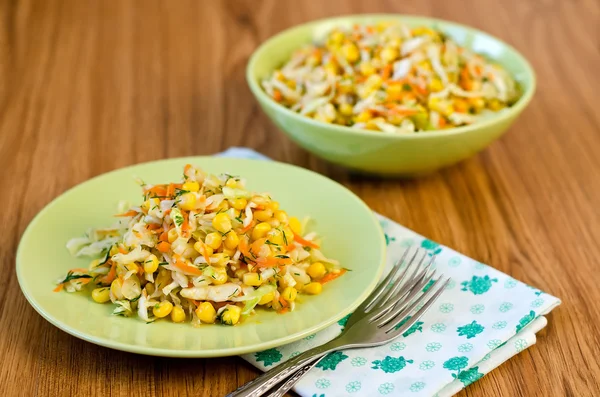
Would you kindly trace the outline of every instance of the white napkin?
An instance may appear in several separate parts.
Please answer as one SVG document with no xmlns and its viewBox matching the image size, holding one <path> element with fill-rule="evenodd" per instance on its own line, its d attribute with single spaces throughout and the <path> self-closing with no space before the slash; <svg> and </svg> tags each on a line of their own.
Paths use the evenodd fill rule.
<svg viewBox="0 0 600 397">
<path fill-rule="evenodd" d="M 388 245 L 388 263 L 384 275 L 407 248 L 415 246 L 426 249 L 429 255 L 436 255 L 436 265 L 440 272 L 453 279 L 446 290 L 428 312 L 404 334 L 392 343 L 375 348 L 347 350 L 333 353 L 324 359 L 299 382 L 294 389 L 300 396 L 311 397 L 399 395 L 416 396 L 451 396 L 536 342 L 536 333 L 546 325 L 547 321 L 544 315 L 560 304 L 560 300 L 514 279 L 505 274 L 425 238 L 384 217 L 379 215 Z M 310 348 L 326 343 L 342 331 L 345 318 L 337 324 L 297 342 L 241 357 L 262 370 L 266 370 Z M 267 157 L 246 148 L 232 148 L 218 155 L 269 160 Z"/>
</svg>

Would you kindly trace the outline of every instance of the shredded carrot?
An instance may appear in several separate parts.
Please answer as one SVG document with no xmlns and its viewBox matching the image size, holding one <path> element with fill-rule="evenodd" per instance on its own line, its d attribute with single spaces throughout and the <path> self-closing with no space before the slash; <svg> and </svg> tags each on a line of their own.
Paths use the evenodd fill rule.
<svg viewBox="0 0 600 397">
<path fill-rule="evenodd" d="M 249 247 L 248 242 L 246 238 L 242 238 L 240 241 L 238 246 L 240 251 L 245 258 L 250 258 L 251 256 L 250 252 L 249 251 Z"/>
<path fill-rule="evenodd" d="M 279 297 L 279 301 L 280 303 L 284 308 L 288 306 L 288 302 L 280 295 Z"/>
<path fill-rule="evenodd" d="M 142 237 L 141 233 L 135 230 L 132 230 L 133 233 L 136 237 L 141 238 L 142 238 Z"/>
<path fill-rule="evenodd" d="M 187 212 L 183 212 L 184 221 L 181 227 L 182 235 L 184 237 L 189 238 L 191 229 L 189 222 L 189 213 Z"/>
<path fill-rule="evenodd" d="M 273 97 L 277 102 L 281 102 L 283 99 L 283 97 L 280 91 L 275 89 L 273 92 Z"/>
<path fill-rule="evenodd" d="M 177 260 L 174 264 L 174 266 L 182 270 L 187 273 L 189 273 L 195 275 L 203 275 L 202 271 L 195 267 L 188 265 L 184 262 Z"/>
<path fill-rule="evenodd" d="M 291 251 L 295 249 L 297 247 L 293 244 L 290 244 L 286 246 L 285 247 L 286 252 L 289 251 Z"/>
<path fill-rule="evenodd" d="M 440 117 L 439 120 L 439 127 L 441 128 L 445 127 L 447 123 L 444 117 Z"/>
<path fill-rule="evenodd" d="M 118 249 L 120 253 L 124 255 L 128 254 L 128 252 L 123 246 L 119 246 Z"/>
<path fill-rule="evenodd" d="M 193 166 L 190 164 L 186 164 L 184 167 L 184 174 L 188 175 L 187 174 L 189 171 Z"/>
<path fill-rule="evenodd" d="M 55 289 L 54 287 L 53 292 L 59 292 L 64 288 L 64 284 L 60 283 L 62 284 L 59 284 Z"/>
<path fill-rule="evenodd" d="M 200 241 L 198 242 L 200 243 L 202 250 L 202 254 L 207 263 L 210 264 L 210 256 L 208 253 L 207 247 L 206 244 Z"/>
<path fill-rule="evenodd" d="M 260 254 L 261 249 L 266 242 L 267 239 L 265 238 L 261 238 L 252 243 L 250 250 L 250 252 L 255 254 L 255 256 L 258 256 L 259 252 Z"/>
<path fill-rule="evenodd" d="M 165 231 L 164 231 L 160 234 L 159 239 L 160 241 L 164 241 L 167 242 L 168 240 L 168 233 Z"/>
<path fill-rule="evenodd" d="M 290 310 L 286 307 L 283 308 L 277 311 L 278 314 L 284 314 L 288 312 Z"/>
<path fill-rule="evenodd" d="M 88 269 L 80 268 L 75 268 L 70 270 L 72 272 L 76 272 L 87 273 L 88 271 Z"/>
<path fill-rule="evenodd" d="M 162 228 L 161 225 L 157 224 L 148 224 L 147 227 L 148 230 L 157 230 Z"/>
<path fill-rule="evenodd" d="M 331 273 L 333 272 L 328 273 L 320 280 L 318 281 L 322 284 L 324 284 L 337 278 L 341 276 L 346 273 L 347 270 L 345 269 L 341 269 L 339 273 Z"/>
<path fill-rule="evenodd" d="M 156 185 L 151 188 L 143 190 L 145 194 L 152 193 L 157 196 L 161 196 L 162 197 L 166 196 L 166 190 L 165 185 Z"/>
<path fill-rule="evenodd" d="M 400 115 L 405 116 L 409 116 L 417 114 L 418 112 L 417 110 L 413 109 L 400 108 L 394 107 L 389 110 L 389 113 L 392 114 Z"/>
<path fill-rule="evenodd" d="M 173 183 L 170 183 L 168 187 L 166 192 L 166 196 L 170 197 L 174 195 L 175 188 Z"/>
<path fill-rule="evenodd" d="M 101 279 L 102 283 L 108 284 L 113 282 L 112 281 L 116 278 L 116 263 L 111 261 L 111 267 L 109 271 L 106 276 L 105 276 Z"/>
<path fill-rule="evenodd" d="M 162 241 L 157 245 L 157 249 L 161 252 L 165 253 L 169 251 L 171 244 L 166 241 Z"/>
<path fill-rule="evenodd" d="M 289 265 L 293 263 L 292 259 L 290 258 L 279 258 L 270 256 L 265 258 L 261 257 L 256 260 L 257 266 L 258 267 L 275 267 L 277 266 L 282 267 L 285 265 Z"/>
<path fill-rule="evenodd" d="M 249 225 L 245 226 L 241 231 L 243 232 L 241 233 L 246 233 L 248 231 L 255 225 L 255 221 L 253 220 L 252 220 Z"/>
<path fill-rule="evenodd" d="M 294 241 L 295 241 L 304 246 L 306 246 L 317 249 L 319 248 L 319 245 L 311 241 L 307 240 L 296 234 L 294 234 Z"/>
<path fill-rule="evenodd" d="M 131 210 L 124 213 L 113 215 L 116 217 L 128 217 L 137 215 L 140 212 L 133 210 Z"/>
<path fill-rule="evenodd" d="M 199 306 L 200 302 L 199 302 L 195 300 L 190 300 L 196 307 Z"/>
<path fill-rule="evenodd" d="M 387 80 L 388 79 L 391 77 L 392 73 L 392 65 L 390 64 L 386 64 L 382 70 L 381 74 L 382 78 Z"/>
</svg>

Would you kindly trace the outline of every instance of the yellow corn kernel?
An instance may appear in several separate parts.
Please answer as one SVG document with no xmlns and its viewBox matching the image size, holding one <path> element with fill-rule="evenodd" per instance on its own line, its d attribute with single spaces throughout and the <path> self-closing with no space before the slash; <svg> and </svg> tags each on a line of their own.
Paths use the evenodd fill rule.
<svg viewBox="0 0 600 397">
<path fill-rule="evenodd" d="M 235 250 L 232 250 L 225 248 L 222 251 L 223 255 L 228 256 L 226 257 L 232 258 L 234 256 L 235 252 Z"/>
<path fill-rule="evenodd" d="M 213 285 L 221 285 L 227 282 L 228 277 L 227 272 L 227 270 L 223 267 L 213 267 L 214 273 L 211 277 Z"/>
<path fill-rule="evenodd" d="M 265 222 L 260 222 L 262 223 L 257 224 L 252 231 L 252 239 L 257 240 L 264 237 L 271 230 L 271 226 L 270 224 Z"/>
<path fill-rule="evenodd" d="M 144 262 L 144 271 L 149 274 L 151 274 L 155 272 L 158 268 L 159 264 L 158 258 L 153 254 L 149 255 Z"/>
<path fill-rule="evenodd" d="M 394 61 L 399 55 L 399 53 L 398 49 L 390 46 L 387 46 L 381 51 L 380 56 L 382 60 L 386 63 L 390 63 Z"/>
<path fill-rule="evenodd" d="M 239 279 L 242 279 L 244 274 L 248 273 L 248 270 L 245 268 L 240 268 L 242 269 L 237 269 L 234 274 L 235 274 L 235 277 Z"/>
<path fill-rule="evenodd" d="M 274 215 L 275 219 L 276 219 L 282 223 L 287 223 L 288 221 L 288 217 L 286 212 L 282 210 L 276 210 L 274 213 Z"/>
<path fill-rule="evenodd" d="M 262 296 L 258 303 L 260 305 L 264 305 L 271 302 L 273 300 L 274 296 L 273 292 L 270 292 Z"/>
<path fill-rule="evenodd" d="M 247 204 L 247 200 L 243 198 L 235 198 L 237 199 L 230 200 L 230 203 L 233 208 L 237 210 L 244 210 Z"/>
<path fill-rule="evenodd" d="M 454 100 L 454 108 L 457 112 L 461 113 L 465 113 L 468 112 L 469 106 L 468 102 L 465 100 L 461 98 L 457 98 L 455 99 Z"/>
<path fill-rule="evenodd" d="M 152 283 L 146 283 L 145 287 L 143 288 L 145 289 L 147 294 L 150 295 L 152 295 L 155 291 L 155 285 Z"/>
<path fill-rule="evenodd" d="M 243 275 L 243 283 L 249 286 L 258 286 L 262 285 L 263 281 L 259 273 L 247 273 Z"/>
<path fill-rule="evenodd" d="M 171 312 L 173 308 L 173 304 L 171 302 L 167 301 L 163 301 L 155 305 L 153 309 L 153 313 L 156 317 L 161 318 L 168 316 Z"/>
<path fill-rule="evenodd" d="M 483 98 L 479 97 L 474 97 L 476 98 L 469 98 L 468 101 L 475 109 L 476 112 L 478 112 L 482 110 L 485 106 L 485 101 Z"/>
<path fill-rule="evenodd" d="M 254 212 L 254 217 L 258 220 L 262 222 L 265 222 L 272 218 L 273 214 L 273 212 L 270 208 L 265 210 L 261 210 Z"/>
<path fill-rule="evenodd" d="M 100 261 L 99 259 L 95 259 L 91 261 L 89 267 L 90 270 L 94 269 L 99 266 Z"/>
<path fill-rule="evenodd" d="M 222 241 L 222 236 L 218 233 L 214 232 L 207 234 L 207 235 L 205 239 L 205 244 L 210 247 L 214 250 L 218 249 L 221 245 Z"/>
<path fill-rule="evenodd" d="M 353 106 L 347 103 L 342 103 L 339 107 L 339 112 L 344 116 L 352 116 L 353 112 Z"/>
<path fill-rule="evenodd" d="M 185 193 L 180 196 L 179 201 L 179 207 L 184 210 L 189 211 L 194 210 L 195 208 L 197 199 L 195 194 L 193 193 Z"/>
<path fill-rule="evenodd" d="M 103 288 L 97 288 L 92 291 L 92 298 L 95 302 L 100 303 L 105 303 L 109 301 L 110 301 L 110 289 L 105 287 Z"/>
<path fill-rule="evenodd" d="M 433 78 L 429 84 L 429 89 L 434 92 L 438 92 L 442 90 L 444 88 L 442 83 L 440 79 L 436 77 L 437 78 Z"/>
<path fill-rule="evenodd" d="M 236 188 L 238 185 L 238 183 L 236 179 L 234 178 L 229 178 L 226 183 L 226 186 L 232 188 Z"/>
<path fill-rule="evenodd" d="M 426 60 L 424 61 L 423 61 L 418 64 L 420 68 L 421 68 L 427 71 L 432 71 L 432 67 L 430 62 Z"/>
<path fill-rule="evenodd" d="M 229 256 L 223 253 L 216 253 L 211 256 L 211 259 L 215 259 L 218 260 L 214 263 L 211 263 L 215 266 L 222 266 L 220 267 L 226 266 L 230 258 Z"/>
<path fill-rule="evenodd" d="M 399 97 L 403 92 L 403 86 L 400 84 L 390 84 L 386 89 L 386 93 L 390 96 L 394 97 L 395 98 Z"/>
<path fill-rule="evenodd" d="M 233 305 L 226 305 L 220 315 L 220 319 L 223 324 L 228 325 L 235 325 L 239 321 L 241 314 L 241 308 L 237 306 Z"/>
<path fill-rule="evenodd" d="M 170 271 L 164 268 L 160 268 L 159 273 L 156 278 L 155 281 L 155 285 L 157 289 L 161 289 L 168 285 L 172 280 Z"/>
<path fill-rule="evenodd" d="M 319 262 L 314 262 L 308 267 L 307 272 L 312 279 L 319 279 L 323 277 L 325 275 L 327 271 L 323 263 Z"/>
<path fill-rule="evenodd" d="M 376 71 L 375 67 L 369 62 L 362 62 L 359 67 L 359 69 L 362 75 L 367 76 L 369 76 L 375 73 Z"/>
<path fill-rule="evenodd" d="M 280 229 L 275 229 L 270 233 L 268 238 L 270 242 L 277 245 L 282 246 L 284 245 L 283 233 Z"/>
<path fill-rule="evenodd" d="M 309 294 L 314 295 L 320 294 L 322 291 L 322 284 L 318 282 L 312 282 L 306 285 L 305 285 L 302 291 L 305 293 Z"/>
<path fill-rule="evenodd" d="M 488 105 L 491 111 L 498 111 L 504 108 L 505 106 L 503 103 L 498 100 L 494 98 L 495 99 L 490 100 Z"/>
<path fill-rule="evenodd" d="M 295 300 L 297 295 L 297 290 L 293 287 L 289 287 L 289 286 L 285 288 L 281 295 L 285 301 L 291 302 Z"/>
<path fill-rule="evenodd" d="M 157 206 L 160 204 L 160 200 L 157 198 L 150 198 L 142 203 L 141 207 L 147 212 L 149 211 L 156 206 Z"/>
<path fill-rule="evenodd" d="M 271 226 L 272 228 L 276 228 L 280 226 L 281 222 L 280 222 L 276 219 L 275 218 L 271 218 L 268 222 Z"/>
<path fill-rule="evenodd" d="M 178 306 L 177 306 L 172 309 L 171 314 L 171 320 L 176 323 L 179 323 L 185 321 L 186 316 L 185 312 L 182 307 Z"/>
<path fill-rule="evenodd" d="M 302 225 L 298 218 L 294 217 L 290 217 L 289 220 L 289 226 L 293 233 L 300 235 L 302 234 Z"/>
<path fill-rule="evenodd" d="M 123 295 L 121 291 L 123 284 L 123 283 L 120 278 L 117 278 L 111 283 L 110 290 L 114 298 L 118 300 L 123 299 Z"/>
<path fill-rule="evenodd" d="M 203 255 L 205 254 L 209 256 L 213 254 L 213 249 L 200 241 L 197 241 L 194 245 L 194 249 L 198 252 Z"/>
<path fill-rule="evenodd" d="M 110 250 L 109 253 L 110 256 L 113 256 L 119 253 L 119 249 L 118 249 L 117 245 L 113 245 Z"/>
<path fill-rule="evenodd" d="M 351 43 L 347 43 L 343 45 L 341 49 L 344 56 L 349 63 L 353 63 L 357 61 L 360 57 L 360 53 L 358 49 L 355 44 Z"/>
<path fill-rule="evenodd" d="M 294 235 L 290 227 L 283 227 L 282 229 L 283 233 L 284 243 L 287 245 L 291 244 L 294 240 Z"/>
<path fill-rule="evenodd" d="M 179 237 L 177 232 L 176 228 L 172 228 L 167 232 L 167 236 L 169 243 L 172 243 Z"/>
<path fill-rule="evenodd" d="M 331 33 L 329 38 L 332 44 L 336 44 L 338 45 L 342 43 L 344 39 L 344 34 L 340 31 L 335 31 Z"/>
<path fill-rule="evenodd" d="M 275 201 L 271 201 L 268 206 L 273 211 L 277 211 L 279 208 L 279 202 Z"/>
<path fill-rule="evenodd" d="M 240 240 L 238 235 L 234 232 L 230 232 L 226 235 L 224 243 L 225 248 L 226 248 L 230 250 L 235 250 L 239 244 Z"/>
<path fill-rule="evenodd" d="M 230 219 L 226 213 L 219 213 L 213 218 L 212 223 L 213 227 L 218 231 L 222 233 L 226 233 L 230 231 L 232 228 L 231 220 Z"/>
<path fill-rule="evenodd" d="M 203 302 L 196 308 L 195 312 L 200 321 L 203 323 L 211 324 L 215 322 L 217 316 L 216 311 L 213 306 L 210 302 Z"/>
<path fill-rule="evenodd" d="M 195 192 L 199 191 L 200 186 L 198 182 L 194 181 L 188 181 L 183 184 L 182 189 L 183 190 L 190 192 Z"/>
<path fill-rule="evenodd" d="M 355 117 L 355 122 L 359 123 L 361 122 L 365 122 L 369 121 L 372 117 L 371 113 L 367 110 L 364 110 L 366 111 L 363 111 Z"/>
</svg>

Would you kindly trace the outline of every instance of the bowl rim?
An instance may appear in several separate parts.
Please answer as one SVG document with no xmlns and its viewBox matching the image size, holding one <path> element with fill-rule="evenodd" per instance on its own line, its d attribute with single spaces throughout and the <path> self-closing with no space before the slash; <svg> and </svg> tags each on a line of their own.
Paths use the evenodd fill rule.
<svg viewBox="0 0 600 397">
<path fill-rule="evenodd" d="M 31 220 L 20 237 L 15 257 L 15 271 L 19 288 L 28 302 L 40 316 L 57 328 L 79 339 L 101 346 L 117 350 L 138 354 L 163 357 L 196 358 L 226 357 L 252 353 L 280 346 L 300 340 L 308 335 L 322 331 L 352 312 L 374 291 L 381 279 L 387 263 L 387 248 L 384 232 L 376 215 L 366 202 L 350 189 L 342 184 L 315 171 L 292 164 L 271 160 L 265 160 L 236 157 L 198 155 L 168 158 L 146 161 L 132 164 L 101 173 L 78 183 L 62 192 L 55 197 L 40 210 Z M 158 164 L 175 163 L 195 163 L 200 164 L 204 161 L 216 159 L 222 161 L 234 161 L 242 163 L 265 163 L 266 168 L 275 165 L 282 168 L 295 169 L 312 177 L 323 180 L 336 185 L 358 205 L 370 214 L 370 220 L 378 233 L 379 246 L 372 249 L 377 251 L 380 259 L 372 281 L 361 292 L 357 293 L 352 303 L 328 319 L 290 335 L 249 345 L 235 346 L 220 349 L 188 350 L 184 348 L 167 348 L 133 344 L 94 335 L 77 327 L 68 324 L 63 320 L 49 313 L 39 297 L 32 293 L 24 271 L 23 253 L 27 247 L 24 242 L 43 219 L 48 212 L 69 194 L 84 188 L 90 183 L 125 171 L 132 171 L 139 167 Z"/>
<path fill-rule="evenodd" d="M 260 45 L 252 54 L 246 66 L 246 79 L 251 91 L 258 100 L 291 118 L 307 124 L 341 134 L 348 133 L 361 136 L 366 136 L 376 139 L 425 139 L 431 137 L 450 136 L 468 133 L 500 123 L 508 121 L 522 112 L 530 102 L 536 90 L 537 80 L 535 72 L 528 60 L 517 50 L 511 45 L 495 36 L 476 28 L 452 21 L 424 16 L 408 14 L 382 13 L 369 13 L 367 14 L 351 14 L 314 20 L 287 28 L 273 35 L 264 41 Z M 500 43 L 514 53 L 519 60 L 524 64 L 524 71 L 527 75 L 531 83 L 523 93 L 516 103 L 505 111 L 487 119 L 465 126 L 451 128 L 443 130 L 435 130 L 424 133 L 404 134 L 378 134 L 366 130 L 322 122 L 299 114 L 280 104 L 267 95 L 253 76 L 253 72 L 256 63 L 267 46 L 275 40 L 285 35 L 308 27 L 314 29 L 320 25 L 332 22 L 354 20 L 359 21 L 371 19 L 387 19 L 398 20 L 424 20 L 430 23 L 439 23 L 452 26 L 486 36 Z"/>
</svg>

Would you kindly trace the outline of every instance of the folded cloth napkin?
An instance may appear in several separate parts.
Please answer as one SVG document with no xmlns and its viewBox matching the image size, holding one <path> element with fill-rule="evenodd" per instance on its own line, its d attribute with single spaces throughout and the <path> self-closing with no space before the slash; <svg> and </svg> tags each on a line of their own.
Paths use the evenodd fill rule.
<svg viewBox="0 0 600 397">
<path fill-rule="evenodd" d="M 294 389 L 299 395 L 307 397 L 361 396 L 387 395 L 392 396 L 451 396 L 536 342 L 536 333 L 546 325 L 547 321 L 544 315 L 560 304 L 560 300 L 514 279 L 486 265 L 438 244 L 378 214 L 385 235 L 388 249 L 386 274 L 405 249 L 416 246 L 425 249 L 430 256 L 436 255 L 435 265 L 440 272 L 452 279 L 446 290 L 427 313 L 399 338 L 393 342 L 376 348 L 346 350 L 329 354 L 298 383 Z M 347 316 L 325 330 L 293 343 L 242 357 L 256 367 L 266 370 L 313 347 L 323 344 L 337 336 L 343 329 Z M 266 156 L 244 148 L 232 148 L 219 155 L 269 160 Z"/>
</svg>

